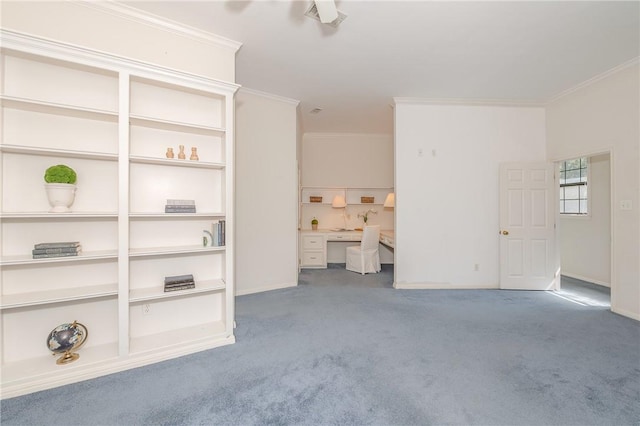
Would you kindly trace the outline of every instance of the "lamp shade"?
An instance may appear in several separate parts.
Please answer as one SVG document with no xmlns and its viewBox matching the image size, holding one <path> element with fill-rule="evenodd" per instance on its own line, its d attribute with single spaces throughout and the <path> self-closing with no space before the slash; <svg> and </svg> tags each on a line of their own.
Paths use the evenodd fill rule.
<svg viewBox="0 0 640 426">
<path fill-rule="evenodd" d="M 388 207 L 393 208 L 395 207 L 395 194 L 393 193 L 388 193 L 384 202 L 384 207 Z"/>
<path fill-rule="evenodd" d="M 332 207 L 335 208 L 342 208 L 346 207 L 347 204 L 346 203 L 345 197 L 341 195 L 336 195 L 333 199 L 332 203 Z"/>
</svg>

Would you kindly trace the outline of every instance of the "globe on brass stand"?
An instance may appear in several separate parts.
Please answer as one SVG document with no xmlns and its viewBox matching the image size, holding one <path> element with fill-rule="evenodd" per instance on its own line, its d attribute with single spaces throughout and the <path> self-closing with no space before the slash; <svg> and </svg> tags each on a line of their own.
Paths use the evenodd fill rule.
<svg viewBox="0 0 640 426">
<path fill-rule="evenodd" d="M 63 354 L 55 363 L 61 365 L 75 361 L 79 358 L 79 354 L 73 352 L 81 347 L 85 342 L 88 336 L 88 330 L 84 325 L 76 321 L 69 323 L 62 324 L 52 330 L 47 339 L 47 346 L 52 351 L 54 356 L 58 354 Z"/>
</svg>

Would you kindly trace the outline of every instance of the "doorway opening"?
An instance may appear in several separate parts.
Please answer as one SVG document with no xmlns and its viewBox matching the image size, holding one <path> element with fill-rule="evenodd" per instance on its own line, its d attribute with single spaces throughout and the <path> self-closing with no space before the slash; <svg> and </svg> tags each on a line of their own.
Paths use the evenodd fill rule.
<svg viewBox="0 0 640 426">
<path fill-rule="evenodd" d="M 612 265 L 611 245 L 612 214 L 611 179 L 612 173 L 610 152 L 568 159 L 557 162 L 557 172 L 559 187 L 559 215 L 557 236 L 560 253 L 561 281 L 556 295 L 586 306 L 611 307 Z"/>
</svg>

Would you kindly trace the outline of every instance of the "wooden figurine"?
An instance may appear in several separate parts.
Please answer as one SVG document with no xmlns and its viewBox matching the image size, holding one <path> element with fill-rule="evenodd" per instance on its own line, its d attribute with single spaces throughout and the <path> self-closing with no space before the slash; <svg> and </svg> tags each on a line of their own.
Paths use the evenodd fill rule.
<svg viewBox="0 0 640 426">
<path fill-rule="evenodd" d="M 197 154 L 197 147 L 192 147 L 191 149 L 191 153 L 190 160 L 199 160 L 199 158 Z"/>
<path fill-rule="evenodd" d="M 179 148 L 178 159 L 184 159 L 186 158 L 184 150 L 184 145 L 179 145 Z"/>
<path fill-rule="evenodd" d="M 167 148 L 166 157 L 173 160 L 174 156 L 173 148 Z"/>
</svg>

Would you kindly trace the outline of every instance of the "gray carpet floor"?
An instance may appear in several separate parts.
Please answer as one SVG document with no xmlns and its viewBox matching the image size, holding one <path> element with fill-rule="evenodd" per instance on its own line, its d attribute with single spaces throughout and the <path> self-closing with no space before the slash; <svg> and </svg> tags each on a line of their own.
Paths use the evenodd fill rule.
<svg viewBox="0 0 640 426">
<path fill-rule="evenodd" d="M 345 270 L 338 264 L 326 270 L 302 271 L 298 287 L 237 297 L 237 344 L 87 381 L 2 401 L 2 425 L 423 425 L 640 425 L 640 323 L 611 313 L 607 308 L 578 304 L 544 292 L 486 290 L 392 290 L 392 270 L 386 266 L 380 274 L 362 276 Z"/>
</svg>

